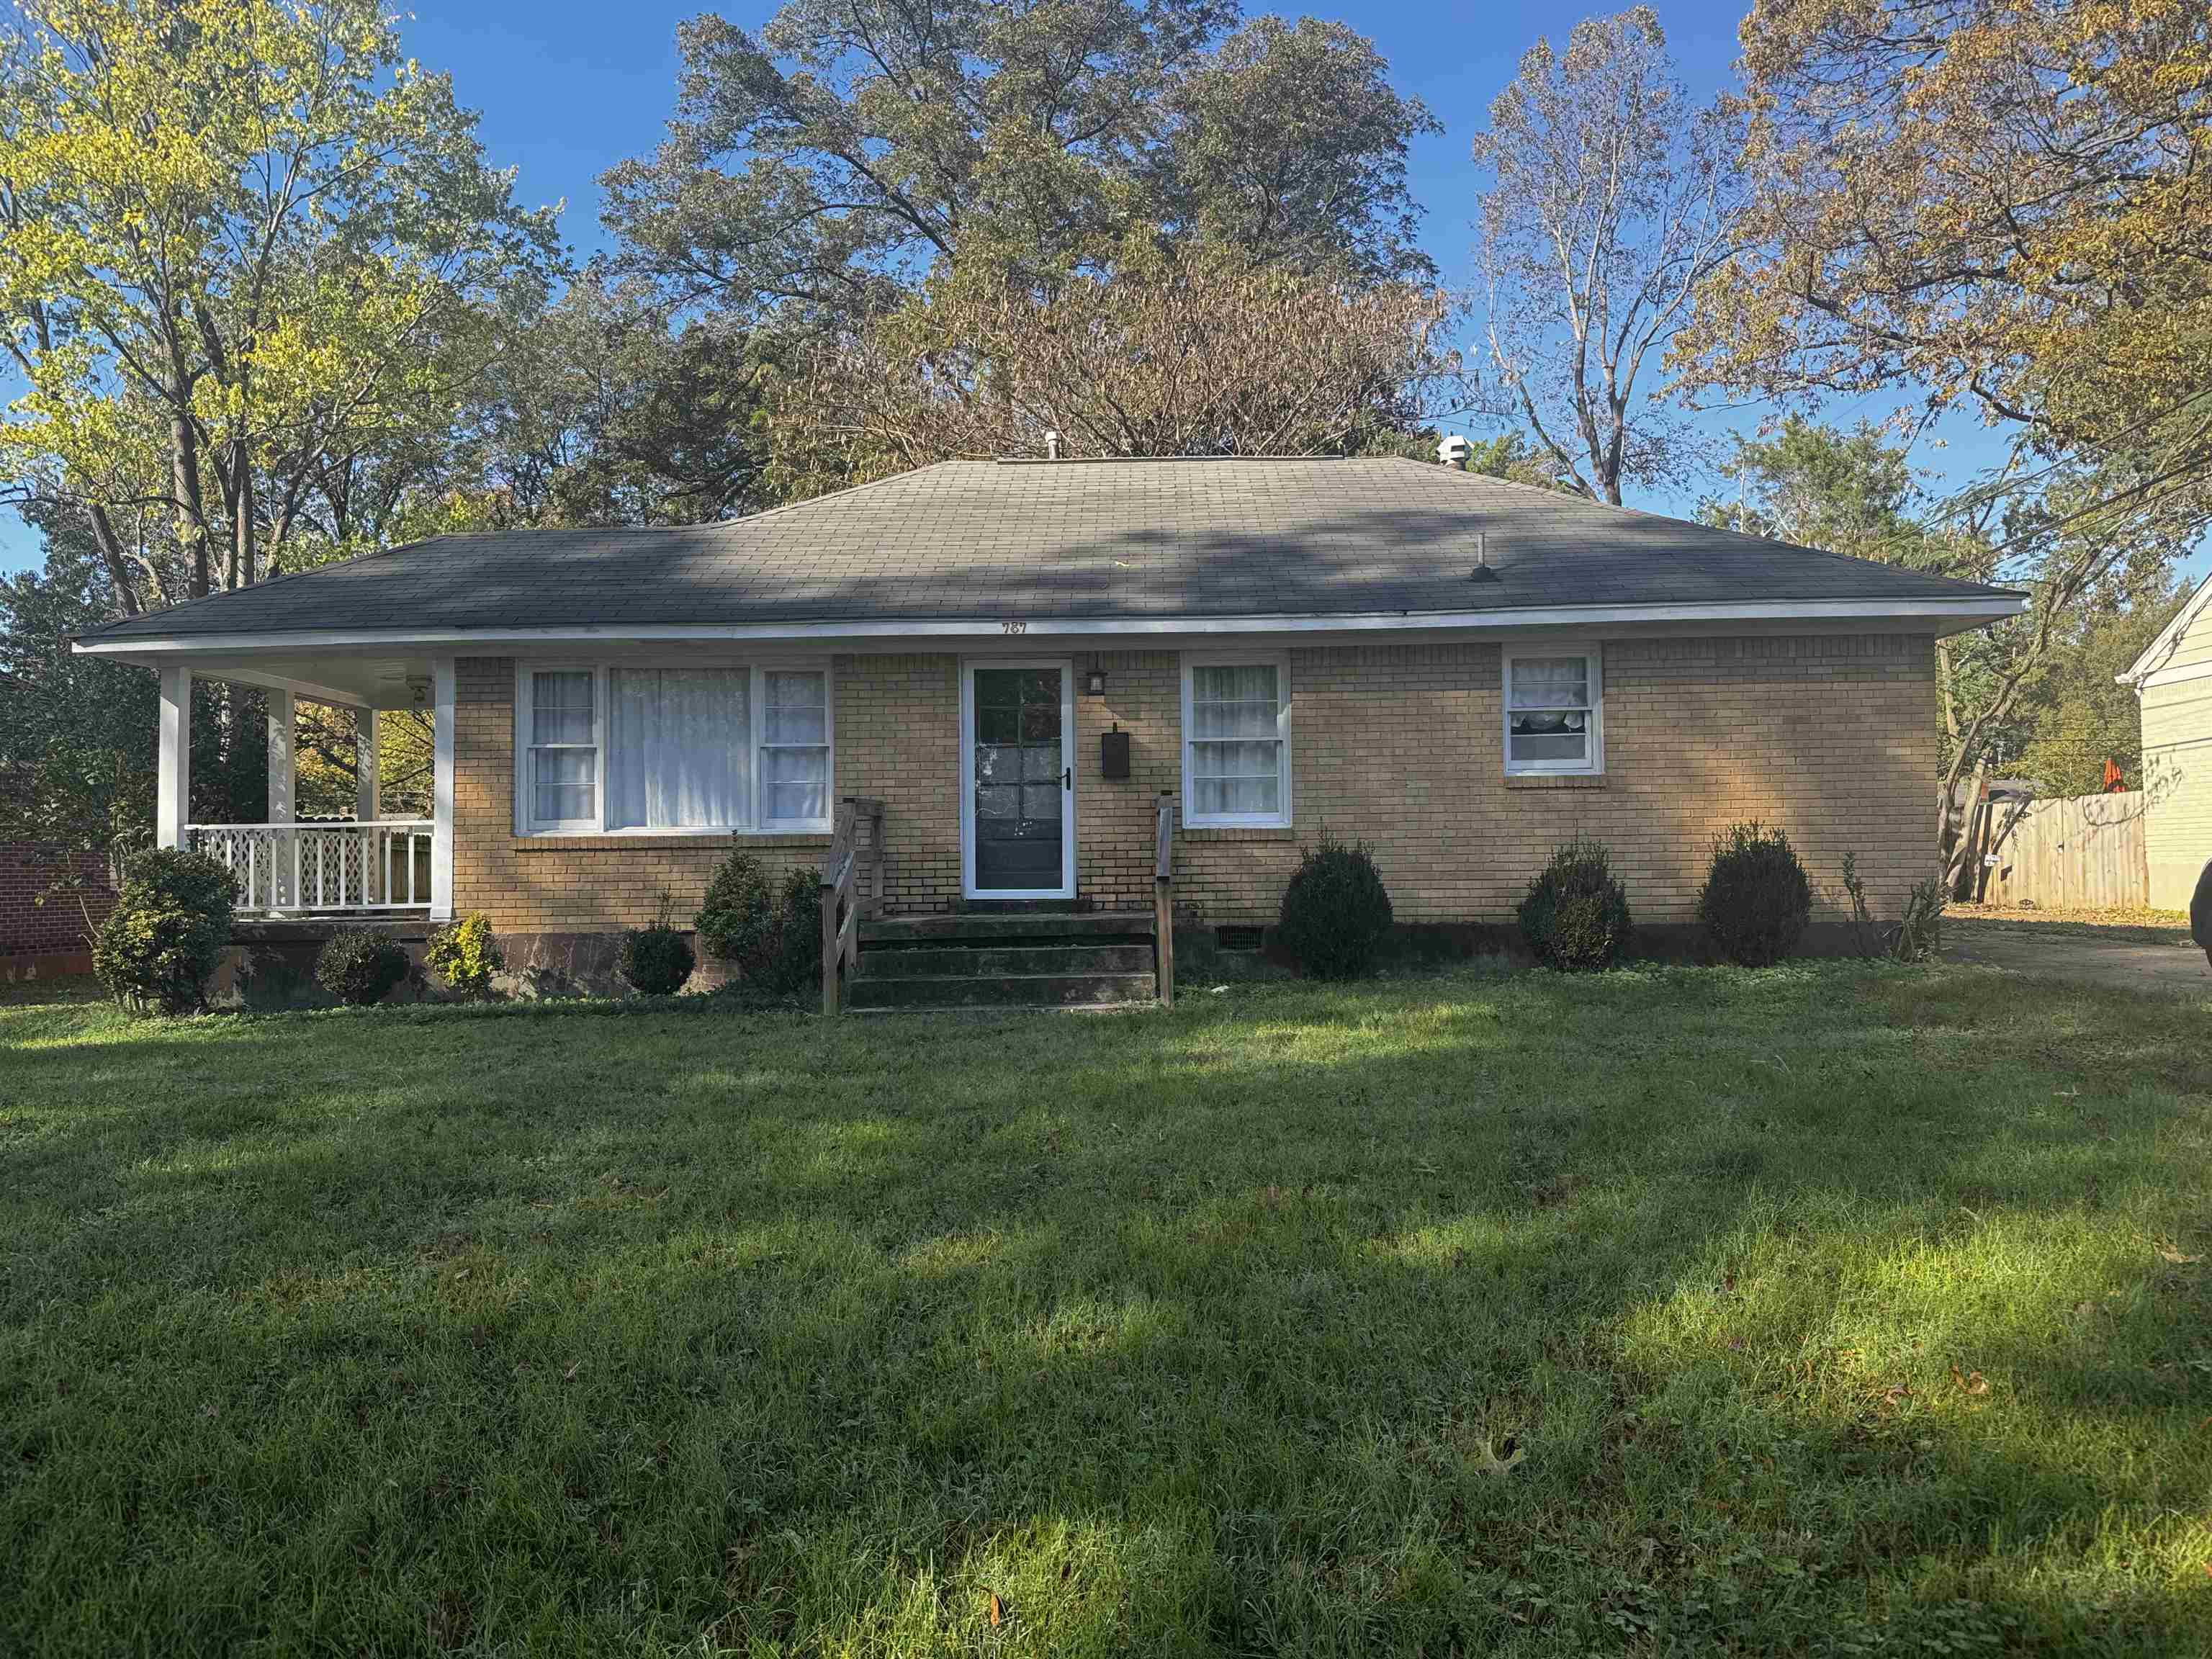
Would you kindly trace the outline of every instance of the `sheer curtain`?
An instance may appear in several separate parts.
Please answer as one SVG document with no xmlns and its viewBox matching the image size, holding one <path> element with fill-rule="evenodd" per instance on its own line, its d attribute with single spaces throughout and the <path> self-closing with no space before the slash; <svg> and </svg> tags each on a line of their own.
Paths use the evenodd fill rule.
<svg viewBox="0 0 2212 1659">
<path fill-rule="evenodd" d="M 1197 817 L 1279 815 L 1281 809 L 1279 669 L 1272 663 L 1193 667 L 1192 673 L 1192 811 Z"/>
<path fill-rule="evenodd" d="M 610 733 L 607 799 L 609 828 L 708 829 L 741 826 L 750 822 L 749 757 L 750 744 L 748 671 L 744 669 L 616 669 L 610 672 Z"/>
</svg>

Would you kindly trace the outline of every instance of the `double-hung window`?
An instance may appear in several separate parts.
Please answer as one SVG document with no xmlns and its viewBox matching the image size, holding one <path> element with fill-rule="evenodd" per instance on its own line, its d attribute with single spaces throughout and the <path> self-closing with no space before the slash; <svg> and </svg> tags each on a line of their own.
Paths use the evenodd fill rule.
<svg viewBox="0 0 2212 1659">
<path fill-rule="evenodd" d="M 1206 659 L 1186 656 L 1182 668 L 1183 821 L 1187 826 L 1288 826 L 1291 822 L 1290 685 L 1286 658 Z"/>
<path fill-rule="evenodd" d="M 1595 775 L 1603 770 L 1601 665 L 1597 647 L 1553 647 L 1505 651 L 1504 654 L 1504 769 L 1508 775 Z"/>
<path fill-rule="evenodd" d="M 523 833 L 823 833 L 831 820 L 831 708 L 828 671 L 820 665 L 659 665 L 620 663 L 583 667 L 525 665 L 518 676 L 518 830 Z"/>
</svg>

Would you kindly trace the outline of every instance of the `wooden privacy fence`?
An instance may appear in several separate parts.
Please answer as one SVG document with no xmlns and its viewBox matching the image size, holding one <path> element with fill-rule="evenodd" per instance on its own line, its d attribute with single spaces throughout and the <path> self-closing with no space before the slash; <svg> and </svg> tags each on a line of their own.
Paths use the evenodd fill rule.
<svg viewBox="0 0 2212 1659">
<path fill-rule="evenodd" d="M 1974 899 L 1990 904 L 2015 905 L 2026 901 L 2045 908 L 2142 906 L 2148 902 L 2148 887 L 2144 793 L 2130 792 L 2033 800 L 1984 799 L 1969 827 L 1977 840 L 1970 870 L 1974 872 Z"/>
</svg>

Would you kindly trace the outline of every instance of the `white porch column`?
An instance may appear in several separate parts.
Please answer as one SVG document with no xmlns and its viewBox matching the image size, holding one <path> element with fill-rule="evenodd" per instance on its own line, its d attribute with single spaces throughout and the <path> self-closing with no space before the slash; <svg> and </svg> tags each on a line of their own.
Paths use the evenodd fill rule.
<svg viewBox="0 0 2212 1659">
<path fill-rule="evenodd" d="M 190 818 L 190 769 L 191 678 L 189 669 L 173 665 L 159 670 L 160 702 L 158 731 L 156 842 L 161 848 L 177 848 L 186 845 L 185 827 Z"/>
<path fill-rule="evenodd" d="M 453 658 L 437 659 L 434 672 L 434 781 L 431 881 L 431 920 L 448 922 L 453 916 L 454 872 L 455 733 L 456 680 Z"/>
<path fill-rule="evenodd" d="M 359 708 L 355 711 L 356 732 L 356 819 L 365 823 L 380 817 L 380 785 L 378 746 L 378 712 L 373 708 Z"/>
<path fill-rule="evenodd" d="M 296 790 L 296 706 L 292 691 L 270 690 L 264 692 L 267 711 L 267 821 L 274 824 L 294 822 Z"/>
</svg>

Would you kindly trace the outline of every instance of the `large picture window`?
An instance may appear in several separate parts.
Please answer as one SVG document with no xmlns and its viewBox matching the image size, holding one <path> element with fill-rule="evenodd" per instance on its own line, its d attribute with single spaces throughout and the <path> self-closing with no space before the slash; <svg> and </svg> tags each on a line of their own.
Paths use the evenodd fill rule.
<svg viewBox="0 0 2212 1659">
<path fill-rule="evenodd" d="M 1286 660 L 1279 658 L 1213 660 L 1186 657 L 1182 671 L 1183 822 L 1189 826 L 1286 826 L 1291 823 L 1289 678 Z"/>
<path fill-rule="evenodd" d="M 1601 656 L 1596 647 L 1508 650 L 1504 653 L 1504 770 L 1510 775 L 1595 774 L 1603 769 Z"/>
<path fill-rule="evenodd" d="M 831 818 L 831 716 L 829 672 L 820 666 L 616 665 L 526 666 L 517 676 L 518 829 L 521 833 L 666 833 L 825 832 Z"/>
</svg>

